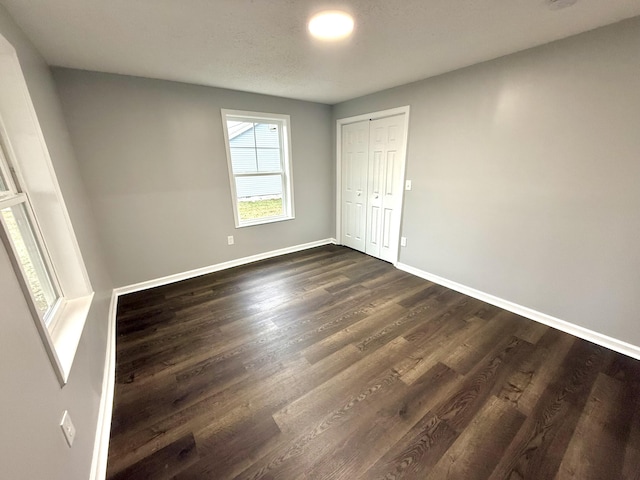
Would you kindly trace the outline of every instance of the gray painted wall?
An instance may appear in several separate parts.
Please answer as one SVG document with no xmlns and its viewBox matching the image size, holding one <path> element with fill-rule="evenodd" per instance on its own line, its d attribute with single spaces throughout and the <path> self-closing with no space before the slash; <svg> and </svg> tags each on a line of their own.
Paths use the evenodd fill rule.
<svg viewBox="0 0 640 480">
<path fill-rule="evenodd" d="M 80 342 L 68 384 L 61 389 L 43 346 L 4 248 L 0 241 L 0 383 L 2 390 L 0 401 L 1 430 L 0 435 L 0 474 L 2 478 L 21 480 L 86 480 L 89 476 L 102 383 L 106 344 L 107 313 L 112 284 L 105 266 L 84 187 L 70 143 L 56 90 L 50 71 L 38 53 L 2 7 L 0 7 L 0 32 L 16 49 L 44 135 L 96 296 Z M 64 410 L 68 410 L 77 429 L 77 437 L 72 449 L 68 448 L 58 425 Z"/>
<path fill-rule="evenodd" d="M 55 68 L 54 75 L 60 93 L 72 140 L 93 205 L 114 281 L 119 287 L 272 250 L 332 237 L 334 232 L 334 219 L 332 189 L 331 111 L 329 106 L 241 92 L 163 81 Z M 293 177 L 296 219 L 288 221 L 236 229 L 234 223 L 220 108 L 287 114 L 291 115 Z M 227 246 L 227 235 L 235 235 L 235 246 Z"/>
<path fill-rule="evenodd" d="M 445 75 L 338 104 L 333 109 L 333 119 L 405 105 L 411 105 L 407 175 L 413 182 L 413 191 L 406 192 L 402 234 L 408 238 L 408 246 L 401 251 L 400 261 L 406 264 L 619 339 L 640 346 L 640 68 L 640 17 L 621 23 Z"/>
</svg>

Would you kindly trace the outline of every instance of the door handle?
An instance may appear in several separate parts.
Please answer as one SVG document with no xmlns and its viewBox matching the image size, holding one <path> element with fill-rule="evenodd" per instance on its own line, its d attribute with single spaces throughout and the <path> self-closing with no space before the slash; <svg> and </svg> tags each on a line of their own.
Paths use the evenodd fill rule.
<svg viewBox="0 0 640 480">
<path fill-rule="evenodd" d="M 362 193 L 359 191 L 358 193 L 357 191 L 357 196 L 360 197 Z"/>
<path fill-rule="evenodd" d="M 374 198 L 377 199 L 379 198 L 379 194 L 375 194 Z"/>
</svg>

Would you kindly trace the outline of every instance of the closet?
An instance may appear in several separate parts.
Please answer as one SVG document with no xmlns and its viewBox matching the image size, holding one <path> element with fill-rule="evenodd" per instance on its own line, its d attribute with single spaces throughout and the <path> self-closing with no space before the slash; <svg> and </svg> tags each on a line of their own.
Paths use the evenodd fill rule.
<svg viewBox="0 0 640 480">
<path fill-rule="evenodd" d="M 397 262 L 403 192 L 406 133 L 406 113 L 396 115 L 341 124 L 341 206 L 340 210 L 341 224 L 341 244 L 387 261 Z"/>
</svg>

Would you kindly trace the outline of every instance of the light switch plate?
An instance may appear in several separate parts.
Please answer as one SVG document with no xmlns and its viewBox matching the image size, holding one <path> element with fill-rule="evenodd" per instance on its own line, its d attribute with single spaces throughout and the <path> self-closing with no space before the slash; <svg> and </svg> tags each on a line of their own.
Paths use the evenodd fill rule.
<svg viewBox="0 0 640 480">
<path fill-rule="evenodd" d="M 76 430 L 72 422 L 68 411 L 65 411 L 61 421 L 60 426 L 64 434 L 66 440 L 70 448 L 71 447 L 75 438 L 76 434 Z"/>
<path fill-rule="evenodd" d="M 406 180 L 405 185 L 405 190 L 411 190 L 412 188 L 412 181 L 410 180 Z"/>
<path fill-rule="evenodd" d="M 234 245 L 234 236 L 230 236 L 232 235 L 228 236 L 228 245 Z"/>
</svg>

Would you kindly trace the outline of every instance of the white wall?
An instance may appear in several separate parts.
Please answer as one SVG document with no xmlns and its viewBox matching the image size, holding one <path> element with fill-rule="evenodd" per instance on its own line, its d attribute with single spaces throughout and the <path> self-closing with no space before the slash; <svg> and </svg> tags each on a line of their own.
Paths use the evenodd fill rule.
<svg viewBox="0 0 640 480">
<path fill-rule="evenodd" d="M 55 86 L 49 70 L 42 58 L 4 10 L 0 6 L 0 32 L 16 49 L 44 135 L 96 296 L 80 343 L 67 385 L 61 389 L 43 346 L 4 247 L 0 241 L 0 383 L 2 390 L 0 397 L 0 477 L 19 480 L 71 480 L 88 478 L 92 456 L 105 357 L 108 304 L 112 285 L 104 263 L 84 188 L 70 143 Z M 68 448 L 58 424 L 64 410 L 69 410 L 78 432 L 73 448 Z"/>
<path fill-rule="evenodd" d="M 408 237 L 408 246 L 401 251 L 400 262 L 635 345 L 640 346 L 640 68 L 640 18 L 634 19 L 445 75 L 338 104 L 333 108 L 334 119 L 407 104 L 411 106 L 407 175 L 413 182 L 413 191 L 406 192 L 402 235 Z"/>
<path fill-rule="evenodd" d="M 64 69 L 54 69 L 54 75 L 62 100 L 72 139 L 96 214 L 112 275 L 117 285 L 123 286 L 268 251 L 328 238 L 333 235 L 331 132 L 330 107 L 325 105 L 180 83 Z M 291 115 L 293 177 L 296 219 L 288 221 L 236 229 L 233 215 L 220 108 L 286 114 Z M 227 246 L 227 235 L 235 235 L 235 246 Z"/>
</svg>

